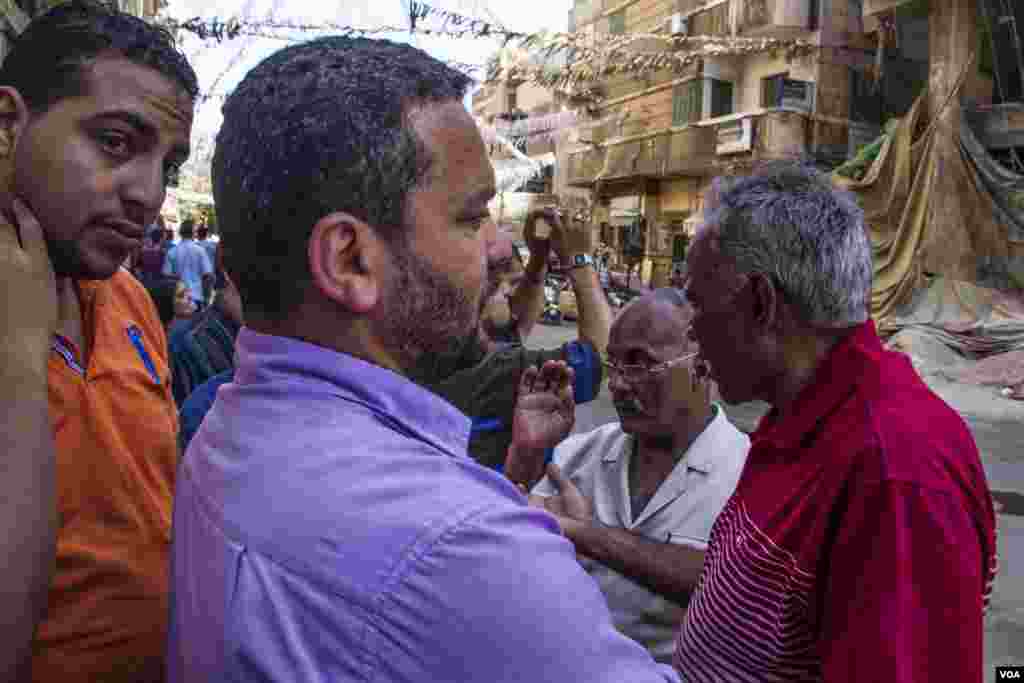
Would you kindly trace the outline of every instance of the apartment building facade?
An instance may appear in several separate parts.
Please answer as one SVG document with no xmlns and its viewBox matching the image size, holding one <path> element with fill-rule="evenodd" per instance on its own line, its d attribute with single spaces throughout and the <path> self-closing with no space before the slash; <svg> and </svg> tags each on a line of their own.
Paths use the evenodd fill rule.
<svg viewBox="0 0 1024 683">
<path fill-rule="evenodd" d="M 541 87 L 509 73 L 508 66 L 514 62 L 524 63 L 530 61 L 530 55 L 511 47 L 505 47 L 495 55 L 502 68 L 500 78 L 485 83 L 472 95 L 472 113 L 479 124 L 490 126 L 507 126 L 531 117 L 536 118 L 555 113 L 562 109 L 551 90 Z M 539 158 L 557 151 L 553 136 L 539 136 L 512 136 L 508 138 L 519 152 L 533 158 Z M 529 192 L 552 192 L 553 173 L 549 171 L 532 183 Z M 497 160 L 513 159 L 514 155 L 505 145 L 491 144 L 489 151 L 492 159 Z"/>
<path fill-rule="evenodd" d="M 500 76 L 487 81 L 473 94 L 471 108 L 474 117 L 480 125 L 516 130 L 518 126 L 536 128 L 539 121 L 541 130 L 527 135 L 506 135 L 507 139 L 517 152 L 543 164 L 543 172 L 513 191 L 502 192 L 493 202 L 492 211 L 504 228 L 520 238 L 524 213 L 532 206 L 546 205 L 556 198 L 569 211 L 587 213 L 591 193 L 586 189 L 566 185 L 567 174 L 558 170 L 566 165 L 567 121 L 568 105 L 564 98 L 550 89 L 532 84 L 510 66 L 537 66 L 538 57 L 508 46 L 497 53 Z M 488 152 L 496 167 L 515 159 L 516 155 L 504 144 L 491 142 Z"/>
<path fill-rule="evenodd" d="M 668 71 L 608 77 L 601 84 L 603 95 L 594 124 L 581 126 L 562 169 L 567 185 L 590 190 L 594 205 L 593 220 L 603 239 L 625 262 L 638 264 L 643 281 L 657 287 L 668 283 L 674 262 L 680 262 L 700 219 L 703 193 L 714 176 L 745 173 L 755 163 L 769 159 L 808 158 L 829 166 L 844 161 L 859 145 L 878 136 L 882 122 L 864 102 L 874 97 L 862 67 L 872 59 L 874 45 L 864 31 L 861 0 L 578 0 L 569 14 L 569 29 L 597 34 L 656 33 L 713 36 L 799 38 L 830 48 L 789 62 L 783 56 L 766 52 L 698 59 L 683 72 Z M 639 46 L 640 51 L 658 50 L 658 42 Z"/>
</svg>

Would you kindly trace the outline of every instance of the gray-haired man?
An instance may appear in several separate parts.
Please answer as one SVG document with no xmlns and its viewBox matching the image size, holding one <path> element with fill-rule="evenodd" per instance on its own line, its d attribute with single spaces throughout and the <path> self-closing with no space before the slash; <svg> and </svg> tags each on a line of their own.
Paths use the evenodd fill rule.
<svg viewBox="0 0 1024 683">
<path fill-rule="evenodd" d="M 760 399 L 773 405 L 753 435 L 750 454 L 735 493 L 715 523 L 703 572 L 678 641 L 675 663 L 688 681 L 857 680 L 900 682 L 933 680 L 978 681 L 982 679 L 982 615 L 994 574 L 995 547 L 993 507 L 976 446 L 963 420 L 927 388 L 904 356 L 884 350 L 866 311 L 872 277 L 871 249 L 860 210 L 850 195 L 834 190 L 825 175 L 797 164 L 773 165 L 722 190 L 689 254 L 687 296 L 697 311 L 691 329 L 724 399 L 731 403 Z"/>
</svg>

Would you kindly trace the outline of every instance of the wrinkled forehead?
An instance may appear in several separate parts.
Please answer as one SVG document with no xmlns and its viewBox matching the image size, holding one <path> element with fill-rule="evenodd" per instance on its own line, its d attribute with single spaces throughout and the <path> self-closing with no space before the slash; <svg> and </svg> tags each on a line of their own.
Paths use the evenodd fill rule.
<svg viewBox="0 0 1024 683">
<path fill-rule="evenodd" d="M 107 109 L 136 109 L 152 120 L 154 124 L 176 133 L 186 132 L 192 125 L 194 110 L 194 102 L 182 86 L 153 68 L 113 53 L 100 56 L 82 68 L 87 91 L 85 97 L 78 98 L 80 105 L 100 110 Z"/>
</svg>

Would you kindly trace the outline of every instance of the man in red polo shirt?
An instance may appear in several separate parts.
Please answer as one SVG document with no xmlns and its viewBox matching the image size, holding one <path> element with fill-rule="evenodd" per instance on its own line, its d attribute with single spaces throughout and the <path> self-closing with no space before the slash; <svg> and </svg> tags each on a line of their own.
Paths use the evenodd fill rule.
<svg viewBox="0 0 1024 683">
<path fill-rule="evenodd" d="M 687 681 L 982 681 L 983 615 L 997 564 L 993 505 L 977 449 L 965 422 L 923 383 L 906 357 L 884 349 L 866 312 L 872 277 L 871 249 L 860 209 L 850 195 L 833 190 L 826 176 L 797 164 L 772 165 L 721 190 L 688 259 L 687 297 L 697 310 L 690 330 L 724 399 L 731 404 L 759 399 L 773 406 L 756 431 L 739 486 L 713 528 L 703 571 L 677 642 L 675 663 Z"/>
</svg>

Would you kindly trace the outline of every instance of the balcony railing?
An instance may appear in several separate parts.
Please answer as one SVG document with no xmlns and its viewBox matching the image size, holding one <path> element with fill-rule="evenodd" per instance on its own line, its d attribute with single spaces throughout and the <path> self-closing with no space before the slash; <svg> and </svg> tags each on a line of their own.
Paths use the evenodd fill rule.
<svg viewBox="0 0 1024 683">
<path fill-rule="evenodd" d="M 607 156 L 604 167 L 605 172 L 601 179 L 612 179 L 642 177 L 657 177 L 662 175 L 665 161 L 667 157 L 667 135 L 659 134 L 647 138 L 609 146 L 607 150 Z"/>
<path fill-rule="evenodd" d="M 807 156 L 815 129 L 807 115 L 794 112 L 769 112 L 718 124 L 715 145 L 719 161 L 740 160 L 800 159 Z"/>
<path fill-rule="evenodd" d="M 586 140 L 594 144 L 600 144 L 613 137 L 617 128 L 615 122 L 607 120 L 597 124 L 590 124 L 589 126 L 580 128 L 580 138 Z"/>
<path fill-rule="evenodd" d="M 768 159 L 801 157 L 807 154 L 808 129 L 808 119 L 806 115 L 792 112 L 770 112 L 756 118 L 757 128 L 754 132 L 758 153 Z"/>
<path fill-rule="evenodd" d="M 633 178 L 656 178 L 677 175 L 703 175 L 711 173 L 716 160 L 715 148 L 716 130 L 714 126 L 690 126 L 679 130 L 665 130 L 641 139 L 607 145 L 600 148 L 570 155 L 568 163 L 568 184 L 573 185 L 585 185 L 593 182 L 600 171 L 602 180 L 619 180 Z"/>
<path fill-rule="evenodd" d="M 729 8 L 731 3 L 726 2 L 690 15 L 689 20 L 689 34 L 703 36 L 722 36 L 730 34 Z"/>
<path fill-rule="evenodd" d="M 739 3 L 739 13 L 738 30 L 741 35 L 784 35 L 807 30 L 811 27 L 811 0 L 733 0 Z"/>
<path fill-rule="evenodd" d="M 603 167 L 604 159 L 604 149 L 594 148 L 569 154 L 567 158 L 567 174 L 566 183 L 573 186 L 586 186 L 592 184 Z"/>
<path fill-rule="evenodd" d="M 577 186 L 588 186 L 596 180 L 617 180 L 633 178 L 655 178 L 686 175 L 716 175 L 724 165 L 778 159 L 796 159 L 812 157 L 828 163 L 840 163 L 849 155 L 850 123 L 838 120 L 814 120 L 806 113 L 783 110 L 767 110 L 755 114 L 660 132 L 641 139 L 601 146 L 568 155 L 566 164 L 567 184 Z"/>
<path fill-rule="evenodd" d="M 908 4 L 912 0 L 864 0 L 863 5 L 863 16 L 870 16 L 885 12 L 891 11 L 901 5 Z"/>
<path fill-rule="evenodd" d="M 681 130 L 669 133 L 666 166 L 665 171 L 666 175 L 679 174 L 699 174 L 706 171 L 715 161 L 716 129 L 712 126 L 689 126 Z"/>
<path fill-rule="evenodd" d="M 646 87 L 644 81 L 636 75 L 630 74 L 617 74 L 604 77 L 601 82 L 605 89 L 605 100 L 612 100 L 641 91 Z"/>
</svg>

